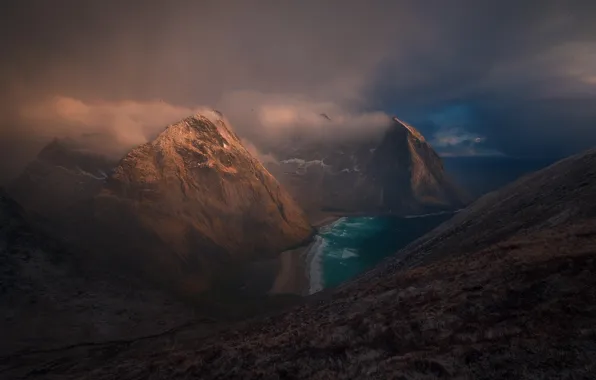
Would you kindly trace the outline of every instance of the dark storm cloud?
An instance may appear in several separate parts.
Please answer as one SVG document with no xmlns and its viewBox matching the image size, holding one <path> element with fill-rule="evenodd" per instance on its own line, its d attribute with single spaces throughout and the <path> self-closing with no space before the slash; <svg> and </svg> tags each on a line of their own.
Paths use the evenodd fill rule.
<svg viewBox="0 0 596 380">
<path fill-rule="evenodd" d="M 451 131 L 483 137 L 483 147 L 517 155 L 523 149 L 536 154 L 546 147 L 551 154 L 573 151 L 594 142 L 594 128 L 589 128 L 596 83 L 593 7 L 589 1 L 453 1 L 269 0 L 143 1 L 7 0 L 2 4 L 0 36 L 3 58 L 0 62 L 0 148 L 4 169 L 20 159 L 3 160 L 31 153 L 53 135 L 106 132 L 122 143 L 142 142 L 148 132 L 201 106 L 213 106 L 223 111 L 242 134 L 261 139 L 272 134 L 276 128 L 296 124 L 302 128 L 337 128 L 337 133 L 351 134 L 363 127 L 378 131 L 388 119 L 383 113 L 397 112 L 401 118 L 418 124 L 432 142 Z M 451 121 L 435 117 L 462 105 L 471 109 L 467 120 Z M 319 117 L 324 112 L 332 121 Z"/>
<path fill-rule="evenodd" d="M 587 1 L 524 1 L 520 2 L 467 2 L 465 7 L 444 9 L 437 13 L 431 11 L 427 23 L 439 31 L 430 43 L 420 45 L 405 58 L 389 59 L 382 64 L 368 90 L 369 97 L 375 104 L 404 113 L 403 117 L 427 127 L 422 130 L 432 135 L 438 131 L 445 133 L 457 127 L 464 127 L 468 133 L 484 137 L 483 147 L 518 156 L 564 156 L 596 144 L 596 26 L 594 22 L 596 3 Z M 467 118 L 458 117 L 451 121 L 443 120 L 444 125 L 432 121 L 433 117 L 461 107 L 468 109 Z"/>
</svg>

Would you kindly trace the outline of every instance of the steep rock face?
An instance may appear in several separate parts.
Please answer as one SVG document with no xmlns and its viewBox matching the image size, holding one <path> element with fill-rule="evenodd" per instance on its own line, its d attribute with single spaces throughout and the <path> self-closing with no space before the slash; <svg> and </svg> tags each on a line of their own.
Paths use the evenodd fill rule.
<svg viewBox="0 0 596 380">
<path fill-rule="evenodd" d="M 454 185 L 446 175 L 441 159 L 420 133 L 414 127 L 394 117 L 394 123 L 374 152 L 369 165 L 368 170 L 374 180 L 377 187 L 381 189 L 383 196 L 381 203 L 384 207 L 403 209 L 407 209 L 408 205 L 433 206 L 450 208 L 462 206 L 465 202 L 465 196 Z"/>
<path fill-rule="evenodd" d="M 74 254 L 60 242 L 46 236 L 38 227 L 28 222 L 29 218 L 21 207 L 0 190 L 0 307 L 2 311 L 0 319 L 0 355 L 28 349 L 44 350 L 84 342 L 97 342 L 133 338 L 144 335 L 158 333 L 187 322 L 192 318 L 192 311 L 166 294 L 129 275 L 123 275 L 113 268 L 82 254 Z"/>
<path fill-rule="evenodd" d="M 140 271 L 161 282 L 184 292 L 195 293 L 208 289 L 217 281 L 224 283 L 235 277 L 248 261 L 270 257 L 309 238 L 312 230 L 303 212 L 291 197 L 255 158 L 245 149 L 236 135 L 216 112 L 207 116 L 196 115 L 169 126 L 154 140 L 132 150 L 117 163 L 73 149 L 64 143 L 54 142 L 47 147 L 11 188 L 23 204 L 53 220 L 64 237 L 79 247 L 112 257 L 118 263 Z"/>
<path fill-rule="evenodd" d="M 333 141 L 315 142 L 307 140 L 294 141 L 273 152 L 280 160 L 276 163 L 269 163 L 268 168 L 292 193 L 307 211 L 324 210 L 332 210 L 358 212 L 386 212 L 403 213 L 422 212 L 435 209 L 451 209 L 461 207 L 466 201 L 465 197 L 447 177 L 441 160 L 421 134 L 411 126 L 394 117 L 393 123 L 380 141 L 372 139 L 353 142 L 339 142 Z"/>
</svg>

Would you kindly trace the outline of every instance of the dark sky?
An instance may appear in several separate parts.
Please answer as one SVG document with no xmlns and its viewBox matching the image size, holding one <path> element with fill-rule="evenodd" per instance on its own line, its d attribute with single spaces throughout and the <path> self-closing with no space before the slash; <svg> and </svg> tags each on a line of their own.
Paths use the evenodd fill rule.
<svg viewBox="0 0 596 380">
<path fill-rule="evenodd" d="M 240 0 L 188 1 L 3 0 L 0 15 L 0 89 L 0 173 L 10 173 L 52 136 L 75 136 L 107 133 L 119 145 L 140 143 L 157 129 L 205 106 L 221 109 L 240 133 L 256 140 L 289 126 L 318 130 L 325 128 L 344 135 L 383 128 L 392 113 L 418 127 L 443 155 L 502 154 L 513 156 L 565 156 L 596 144 L 596 1 L 397 0 Z"/>
</svg>

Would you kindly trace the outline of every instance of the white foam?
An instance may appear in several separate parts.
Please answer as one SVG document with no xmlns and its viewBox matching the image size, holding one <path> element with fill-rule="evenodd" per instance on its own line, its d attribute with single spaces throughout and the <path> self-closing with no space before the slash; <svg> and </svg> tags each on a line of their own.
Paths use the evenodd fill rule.
<svg viewBox="0 0 596 380">
<path fill-rule="evenodd" d="M 313 294 L 322 290 L 324 286 L 323 275 L 323 253 L 327 244 L 324 238 L 320 236 L 316 236 L 314 241 L 309 248 L 307 256 L 307 263 L 309 283 L 309 294 Z"/>
<path fill-rule="evenodd" d="M 342 251 L 341 259 L 345 259 L 357 257 L 359 256 L 356 250 L 354 249 L 344 248 Z"/>
<path fill-rule="evenodd" d="M 335 228 L 340 224 L 344 223 L 347 221 L 347 217 L 340 217 L 340 218 L 336 220 L 332 223 L 323 226 L 319 229 L 319 233 L 321 234 L 324 234 L 329 232 Z"/>
</svg>

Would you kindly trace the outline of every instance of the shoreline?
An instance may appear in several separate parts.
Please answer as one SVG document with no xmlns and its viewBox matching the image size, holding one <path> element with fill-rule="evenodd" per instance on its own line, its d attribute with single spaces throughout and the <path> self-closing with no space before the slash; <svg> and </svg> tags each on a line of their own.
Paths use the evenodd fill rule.
<svg viewBox="0 0 596 380">
<path fill-rule="evenodd" d="M 309 269 L 310 263 L 308 262 L 310 249 L 316 241 L 312 239 L 305 244 L 299 247 L 281 252 L 279 259 L 279 266 L 272 286 L 268 293 L 271 295 L 288 294 L 294 294 L 302 296 L 307 296 L 310 292 L 310 282 Z M 316 217 L 313 217 L 311 224 L 316 231 L 321 228 L 332 224 L 344 216 L 338 213 L 322 213 Z"/>
<path fill-rule="evenodd" d="M 307 260 L 307 256 L 311 243 L 307 245 L 294 249 L 282 252 L 279 257 L 279 265 L 274 282 L 269 292 L 270 295 L 289 294 L 296 294 L 302 296 L 308 295 L 309 291 L 309 279 L 306 273 L 308 265 Z"/>
<path fill-rule="evenodd" d="M 306 296 L 310 295 L 311 281 L 311 264 L 309 261 L 313 259 L 314 252 L 310 252 L 317 239 L 311 239 L 303 245 L 283 252 L 277 258 L 277 269 L 274 275 L 274 280 L 268 294 L 272 295 L 287 294 Z M 311 217 L 311 224 L 317 232 L 322 228 L 330 225 L 345 217 L 370 216 L 372 213 L 340 212 L 335 213 L 329 212 L 320 212 L 315 216 Z M 450 213 L 455 214 L 461 210 L 454 210 L 452 211 L 443 211 L 425 214 L 404 215 L 386 214 L 378 213 L 375 215 L 393 215 L 408 219 L 425 217 Z"/>
</svg>

